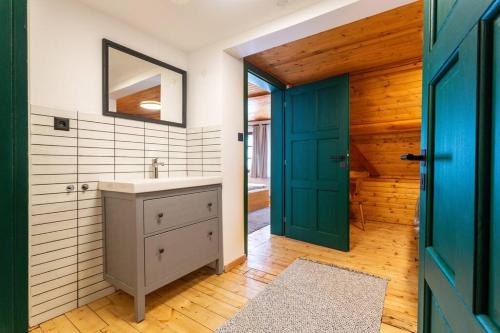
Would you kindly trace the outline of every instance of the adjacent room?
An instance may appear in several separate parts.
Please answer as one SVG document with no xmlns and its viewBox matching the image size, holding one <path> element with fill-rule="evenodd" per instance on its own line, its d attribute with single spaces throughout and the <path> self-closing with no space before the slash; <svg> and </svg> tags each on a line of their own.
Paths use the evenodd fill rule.
<svg viewBox="0 0 500 333">
<path fill-rule="evenodd" d="M 270 92 L 254 83 L 248 82 L 248 131 L 247 138 L 248 142 L 247 146 L 248 186 L 248 234 L 249 236 L 256 231 L 269 226 L 271 217 L 270 213 L 271 157 L 271 135 L 270 131 L 271 127 L 271 96 Z"/>
<path fill-rule="evenodd" d="M 3 264 L 0 293 L 0 333 L 54 333 L 157 332 L 193 333 L 296 332 L 380 333 L 500 332 L 500 258 L 500 196 L 499 101 L 500 1 L 496 0 L 140 0 L 0 0 L 0 53 L 2 60 L 0 94 L 5 111 L 0 116 L 3 167 L 0 178 L 5 185 L 0 226 L 0 259 Z"/>
</svg>

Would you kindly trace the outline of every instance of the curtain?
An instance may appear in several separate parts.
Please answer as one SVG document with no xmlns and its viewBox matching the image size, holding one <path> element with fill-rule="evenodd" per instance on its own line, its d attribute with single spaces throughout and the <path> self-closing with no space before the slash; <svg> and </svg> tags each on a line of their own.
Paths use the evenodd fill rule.
<svg viewBox="0 0 500 333">
<path fill-rule="evenodd" d="M 253 125 L 253 151 L 252 164 L 250 172 L 250 177 L 255 178 L 268 178 L 268 147 L 269 125 L 265 124 L 258 125 Z"/>
</svg>

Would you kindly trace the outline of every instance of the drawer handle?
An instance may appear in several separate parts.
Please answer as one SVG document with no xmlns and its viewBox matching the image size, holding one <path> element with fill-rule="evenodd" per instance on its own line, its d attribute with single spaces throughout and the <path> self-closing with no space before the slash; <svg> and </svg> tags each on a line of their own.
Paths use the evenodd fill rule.
<svg viewBox="0 0 500 333">
<path fill-rule="evenodd" d="M 157 216 L 158 216 L 158 223 L 161 223 L 161 221 L 164 215 L 163 213 L 159 213 Z"/>
<path fill-rule="evenodd" d="M 208 203 L 207 207 L 208 205 L 208 209 L 211 209 L 213 205 L 213 203 L 209 202 L 211 203 Z"/>
<path fill-rule="evenodd" d="M 208 233 L 208 237 L 211 241 L 212 240 L 213 232 L 211 231 L 209 232 Z"/>
<path fill-rule="evenodd" d="M 164 253 L 165 252 L 164 248 L 160 248 L 159 251 L 159 253 L 160 255 Z"/>
</svg>

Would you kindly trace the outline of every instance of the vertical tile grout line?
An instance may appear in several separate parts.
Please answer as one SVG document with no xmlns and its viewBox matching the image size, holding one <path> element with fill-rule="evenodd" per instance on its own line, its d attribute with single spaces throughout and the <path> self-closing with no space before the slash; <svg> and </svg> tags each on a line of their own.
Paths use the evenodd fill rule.
<svg viewBox="0 0 500 333">
<path fill-rule="evenodd" d="M 76 183 L 77 187 L 76 191 L 77 191 L 76 217 L 77 219 L 77 247 L 76 262 L 77 260 L 76 269 L 76 284 L 77 288 L 76 297 L 76 303 L 78 309 L 80 301 L 79 298 L 79 293 L 80 289 L 79 282 L 79 241 L 80 241 L 79 236 L 80 225 L 79 210 L 79 171 L 79 117 L 79 113 L 77 109 L 76 120 L 77 125 L 76 132 L 77 137 L 76 144 L 76 154 L 77 170 L 76 168 L 77 176 Z"/>
<path fill-rule="evenodd" d="M 146 174 L 146 137 L 145 131 L 146 129 L 145 122 L 142 122 L 143 130 L 143 161 L 142 165 L 143 171 L 143 179 L 147 179 Z"/>
<path fill-rule="evenodd" d="M 113 180 L 116 180 L 116 119 L 117 118 L 113 117 Z"/>
<path fill-rule="evenodd" d="M 204 176 L 205 176 L 204 165 L 204 134 L 205 128 L 203 127 L 201 127 L 201 175 Z"/>
</svg>

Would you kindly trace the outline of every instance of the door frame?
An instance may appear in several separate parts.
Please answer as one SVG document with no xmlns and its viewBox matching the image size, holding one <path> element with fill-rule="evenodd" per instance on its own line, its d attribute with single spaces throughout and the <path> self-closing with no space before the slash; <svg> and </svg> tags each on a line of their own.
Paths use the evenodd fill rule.
<svg viewBox="0 0 500 333">
<path fill-rule="evenodd" d="M 0 139 L 2 143 L 0 150 L 2 161 L 0 176 L 0 181 L 3 186 L 0 196 L 0 204 L 2 215 L 0 222 L 0 260 L 3 266 L 3 271 L 0 275 L 0 309 L 0 332 L 22 332 L 28 329 L 28 176 L 28 96 L 27 51 L 27 0 L 0 0 L 0 58 L 7 60 L 0 67 L 0 103 L 4 107 L 0 115 Z"/>
<path fill-rule="evenodd" d="M 243 166 L 244 182 L 243 186 L 244 196 L 244 243 L 245 255 L 248 255 L 248 151 L 248 83 L 249 79 L 261 86 L 265 87 L 271 91 L 271 145 L 272 149 L 271 160 L 271 234 L 278 235 L 284 235 L 284 133 L 285 95 L 286 85 L 274 77 L 246 61 L 244 61 L 244 65 L 243 86 L 244 90 L 243 97 L 243 121 L 244 161 Z"/>
</svg>

